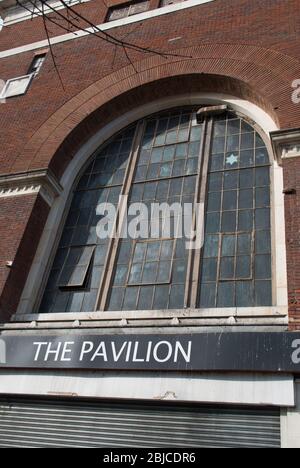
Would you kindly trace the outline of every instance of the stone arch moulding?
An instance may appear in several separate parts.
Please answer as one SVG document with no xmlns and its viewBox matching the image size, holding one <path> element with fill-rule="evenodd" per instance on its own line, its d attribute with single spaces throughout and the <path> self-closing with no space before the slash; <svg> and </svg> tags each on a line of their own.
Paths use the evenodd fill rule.
<svg viewBox="0 0 300 468">
<path fill-rule="evenodd" d="M 153 100 L 147 104 L 132 106 L 132 109 L 103 126 L 98 126 L 98 131 L 83 144 L 70 161 L 60 180 L 63 190 L 62 194 L 56 199 L 53 205 L 32 266 L 31 271 L 24 289 L 17 313 L 13 320 L 34 320 L 41 319 L 41 316 L 36 315 L 37 309 L 44 287 L 49 269 L 60 235 L 62 225 L 68 210 L 72 189 L 87 162 L 95 150 L 104 142 L 114 134 L 136 120 L 155 112 L 173 107 L 185 105 L 226 103 L 232 108 L 253 120 L 260 126 L 266 137 L 267 145 L 269 132 L 278 130 L 278 125 L 266 111 L 252 102 L 229 95 L 214 92 L 198 93 L 190 92 L 186 94 L 174 95 L 160 99 Z M 274 160 L 273 169 L 273 186 L 277 188 L 274 197 L 274 237 L 277 248 L 275 249 L 274 270 L 276 274 L 276 313 L 273 309 L 267 313 L 274 314 L 280 317 L 287 315 L 287 287 L 285 263 L 285 244 L 282 184 L 282 170 Z M 49 319 L 48 314 L 43 319 Z M 74 314 L 77 319 L 80 314 Z M 68 319 L 72 319 L 70 313 Z"/>
<path fill-rule="evenodd" d="M 245 99 L 257 105 L 268 113 L 280 128 L 290 128 L 297 126 L 297 106 L 293 105 L 291 98 L 292 91 L 291 85 L 296 76 L 300 75 L 300 63 L 296 59 L 272 50 L 250 45 L 224 44 L 206 44 L 172 51 L 176 56 L 166 59 L 156 56 L 145 59 L 135 63 L 136 70 L 130 65 L 110 74 L 96 82 L 72 98 L 53 114 L 33 135 L 12 164 L 10 172 L 15 173 L 50 167 L 59 179 L 79 146 L 102 126 L 119 117 L 122 113 L 149 101 L 177 94 L 179 89 L 183 93 L 210 92 L 223 93 Z M 77 129 L 76 136 L 73 129 Z"/>
</svg>

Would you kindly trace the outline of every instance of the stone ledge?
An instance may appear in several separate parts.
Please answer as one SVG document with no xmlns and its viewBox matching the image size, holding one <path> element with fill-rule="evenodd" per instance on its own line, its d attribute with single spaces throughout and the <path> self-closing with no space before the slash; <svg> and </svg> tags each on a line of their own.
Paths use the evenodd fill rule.
<svg viewBox="0 0 300 468">
<path fill-rule="evenodd" d="M 282 165 L 282 160 L 291 158 L 300 157 L 300 129 L 292 129 L 290 130 L 282 130 L 270 133 L 272 143 L 275 157 L 279 165 Z"/>
<path fill-rule="evenodd" d="M 51 207 L 55 199 L 62 191 L 62 187 L 56 178 L 50 170 L 37 170 L 28 172 L 9 175 L 0 175 L 0 198 L 19 196 L 31 194 L 35 193 L 39 193 L 50 207 Z"/>
</svg>

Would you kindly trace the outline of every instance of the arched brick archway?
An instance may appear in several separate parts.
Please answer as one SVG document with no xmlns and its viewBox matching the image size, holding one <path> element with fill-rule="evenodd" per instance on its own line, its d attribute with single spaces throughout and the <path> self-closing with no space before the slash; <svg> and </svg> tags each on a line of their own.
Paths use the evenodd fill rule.
<svg viewBox="0 0 300 468">
<path fill-rule="evenodd" d="M 60 177 L 77 149 L 101 127 L 136 106 L 152 100 L 184 92 L 222 92 L 251 101 L 267 111 L 281 128 L 296 127 L 299 123 L 298 112 L 291 99 L 292 90 L 291 83 L 300 73 L 300 63 L 292 58 L 271 50 L 249 45 L 215 44 L 206 44 L 202 46 L 176 51 L 179 57 L 165 59 L 157 56 L 146 59 L 135 64 L 137 72 L 130 66 L 121 69 L 96 82 L 70 100 L 53 114 L 39 129 L 26 144 L 21 154 L 16 159 L 11 171 L 18 172 L 49 167 Z"/>
</svg>

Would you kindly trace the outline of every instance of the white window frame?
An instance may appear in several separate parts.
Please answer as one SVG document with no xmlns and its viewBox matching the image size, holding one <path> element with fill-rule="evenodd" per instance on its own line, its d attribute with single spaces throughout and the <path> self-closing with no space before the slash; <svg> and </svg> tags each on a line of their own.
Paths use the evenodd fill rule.
<svg viewBox="0 0 300 468">
<path fill-rule="evenodd" d="M 235 111 L 239 112 L 249 118 L 261 128 L 267 138 L 270 132 L 278 130 L 276 123 L 266 112 L 251 102 L 223 94 L 213 93 L 196 93 L 192 95 L 182 95 L 159 100 L 131 111 L 104 127 L 79 150 L 65 172 L 60 182 L 64 189 L 62 195 L 56 199 L 50 213 L 29 275 L 16 314 L 12 317 L 12 321 L 26 321 L 39 320 L 43 321 L 93 319 L 123 319 L 141 317 L 141 313 L 132 311 L 112 312 L 94 312 L 37 314 L 37 307 L 43 295 L 49 267 L 52 263 L 70 205 L 70 195 L 76 181 L 88 162 L 90 157 L 97 149 L 102 144 L 119 131 L 134 122 L 146 116 L 166 109 L 175 108 L 189 104 L 196 105 L 207 104 L 227 104 Z M 285 225 L 284 211 L 283 176 L 283 170 L 274 159 L 272 163 L 272 188 L 273 192 L 272 227 L 274 248 L 273 273 L 273 283 L 275 292 L 274 305 L 269 307 L 202 309 L 193 309 L 188 312 L 191 319 L 195 317 L 208 320 L 215 320 L 218 316 L 226 325 L 228 319 L 238 319 L 239 324 L 259 324 L 261 319 L 264 325 L 288 324 L 288 308 Z M 162 317 L 186 317 L 186 310 L 156 311 L 143 312 L 143 318 Z M 267 146 L 272 155 L 270 141 Z"/>
<path fill-rule="evenodd" d="M 6 83 L 0 94 L 0 99 L 5 99 L 13 97 L 20 96 L 26 94 L 27 91 L 30 86 L 32 80 L 34 76 L 34 74 L 33 73 L 21 76 L 12 78 L 6 81 Z M 24 80 L 25 82 L 24 87 L 23 87 L 21 92 L 10 94 L 8 93 L 9 87 L 14 81 L 18 81 L 19 80 Z"/>
</svg>

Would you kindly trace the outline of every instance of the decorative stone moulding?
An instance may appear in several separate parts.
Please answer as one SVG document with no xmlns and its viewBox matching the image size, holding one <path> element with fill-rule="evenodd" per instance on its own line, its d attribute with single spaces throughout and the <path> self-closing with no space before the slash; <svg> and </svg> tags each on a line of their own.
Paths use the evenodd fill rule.
<svg viewBox="0 0 300 468">
<path fill-rule="evenodd" d="M 49 206 L 51 207 L 55 199 L 63 190 L 60 184 L 54 175 L 48 170 L 39 170 L 30 172 L 7 175 L 0 176 L 0 199 L 3 198 L 19 196 L 39 193 Z"/>
<path fill-rule="evenodd" d="M 286 159 L 300 157 L 300 129 L 293 129 L 289 130 L 282 130 L 274 132 L 270 134 L 271 139 L 275 156 L 279 164 L 281 165 L 283 160 Z"/>
</svg>

